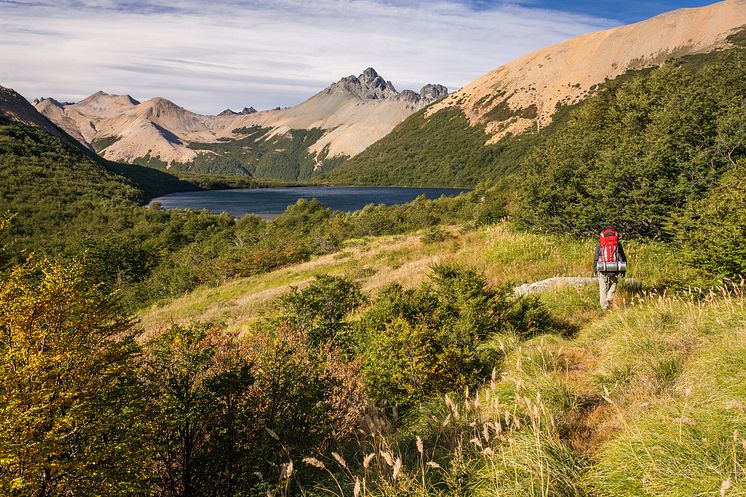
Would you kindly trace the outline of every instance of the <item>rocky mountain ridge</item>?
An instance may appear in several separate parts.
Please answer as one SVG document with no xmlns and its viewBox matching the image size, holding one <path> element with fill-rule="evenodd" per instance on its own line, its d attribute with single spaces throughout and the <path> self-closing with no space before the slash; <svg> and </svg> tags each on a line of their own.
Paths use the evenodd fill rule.
<svg viewBox="0 0 746 497">
<path fill-rule="evenodd" d="M 100 91 L 76 103 L 62 103 L 52 98 L 39 99 L 35 105 L 38 110 L 87 147 L 95 150 L 108 159 L 124 162 L 135 162 L 154 159 L 165 164 L 189 164 L 201 157 L 216 161 L 215 143 L 227 147 L 231 141 L 245 139 L 245 130 L 258 127 L 266 131 L 263 139 L 286 136 L 291 137 L 294 130 L 321 130 L 320 137 L 307 145 L 307 154 L 322 159 L 354 156 L 385 135 L 408 116 L 447 94 L 447 89 L 441 85 L 425 85 L 418 94 L 408 89 L 400 93 L 371 67 L 359 75 L 343 78 L 295 107 L 260 111 L 248 106 L 238 113 L 228 108 L 215 117 L 193 113 L 162 97 L 141 102 L 128 95 L 113 95 Z M 241 159 L 231 152 L 231 161 L 240 166 Z"/>
<path fill-rule="evenodd" d="M 218 114 L 216 116 L 224 116 L 243 115 L 247 115 L 252 114 L 258 111 L 252 106 L 250 107 L 245 107 L 239 112 L 234 111 L 230 108 L 226 109 Z"/>
<path fill-rule="evenodd" d="M 352 75 L 344 78 L 338 82 L 334 83 L 323 91 L 327 94 L 340 94 L 349 93 L 361 99 L 372 100 L 399 100 L 415 105 L 426 105 L 446 96 L 449 92 L 445 86 L 434 84 L 426 84 L 418 93 L 408 89 L 398 92 L 391 81 L 386 81 L 370 66 L 359 76 Z"/>
<path fill-rule="evenodd" d="M 48 133 L 64 141 L 69 140 L 69 137 L 56 125 L 51 120 L 39 113 L 29 101 L 13 89 L 0 86 L 0 117 L 8 121 L 12 122 L 16 121 L 39 128 Z"/>
</svg>

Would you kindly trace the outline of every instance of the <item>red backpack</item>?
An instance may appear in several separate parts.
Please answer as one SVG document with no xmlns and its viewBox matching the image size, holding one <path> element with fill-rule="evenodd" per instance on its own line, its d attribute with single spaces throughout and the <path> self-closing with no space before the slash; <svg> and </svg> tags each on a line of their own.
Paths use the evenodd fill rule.
<svg viewBox="0 0 746 497">
<path fill-rule="evenodd" d="M 618 262 L 618 252 L 617 247 L 619 239 L 618 233 L 615 231 L 610 229 L 603 231 L 600 235 L 599 242 L 601 246 L 601 252 L 599 258 L 599 262 Z"/>
</svg>

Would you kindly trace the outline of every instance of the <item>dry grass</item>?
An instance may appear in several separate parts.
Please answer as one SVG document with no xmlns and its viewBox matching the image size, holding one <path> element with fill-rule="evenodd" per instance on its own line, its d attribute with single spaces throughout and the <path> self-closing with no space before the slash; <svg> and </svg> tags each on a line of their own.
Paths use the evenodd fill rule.
<svg viewBox="0 0 746 497">
<path fill-rule="evenodd" d="M 232 280 L 216 287 L 202 287 L 164 305 L 154 305 L 140 314 L 142 326 L 148 335 L 171 324 L 199 320 L 223 321 L 231 330 L 240 330 L 273 310 L 273 300 L 292 286 L 301 287 L 318 274 L 344 275 L 361 282 L 364 289 L 374 295 L 378 289 L 395 282 L 408 286 L 415 286 L 426 279 L 431 265 L 438 262 L 449 262 L 469 265 L 483 272 L 492 284 L 520 284 L 557 276 L 584 276 L 590 274 L 594 240 L 580 241 L 571 238 L 518 233 L 507 222 L 472 231 L 464 231 L 454 226 L 446 228 L 452 237 L 440 242 L 423 243 L 421 233 L 352 240 L 339 252 L 314 258 L 307 262 L 260 275 Z M 578 327 L 599 318 L 602 314 L 596 309 L 594 285 L 581 289 L 562 289 L 541 296 L 556 316 Z M 645 282 L 643 289 L 659 287 L 667 274 L 659 269 L 671 266 L 658 263 L 663 254 L 656 244 L 638 244 L 631 242 L 626 249 L 632 262 L 629 276 Z M 633 294 L 621 287 L 619 301 L 632 300 Z"/>
<path fill-rule="evenodd" d="M 360 281 L 365 289 L 372 292 L 386 285 L 396 281 L 406 285 L 416 285 L 425 279 L 428 267 L 441 253 L 448 254 L 450 249 L 447 242 L 424 246 L 417 235 L 380 237 L 366 240 L 352 240 L 341 252 L 317 257 L 307 262 L 252 277 L 235 279 L 215 287 L 202 287 L 164 305 L 154 305 L 140 314 L 140 321 L 147 334 L 175 323 L 182 323 L 195 320 L 219 321 L 225 323 L 229 330 L 240 329 L 273 310 L 273 301 L 292 286 L 302 287 L 316 275 L 323 274 L 344 275 Z"/>
<path fill-rule="evenodd" d="M 323 461 L 338 481 L 327 493 L 382 496 L 497 495 L 511 496 L 714 495 L 746 495 L 746 416 L 746 358 L 746 316 L 743 293 L 711 295 L 707 298 L 658 294 L 680 269 L 672 266 L 663 245 L 629 242 L 626 247 L 630 261 L 630 274 L 639 284 L 620 288 L 618 310 L 608 315 L 597 310 L 597 286 L 559 288 L 540 295 L 552 314 L 581 330 L 573 337 L 544 336 L 524 342 L 506 338 L 484 345 L 501 349 L 504 355 L 499 374 L 478 391 L 451 399 L 438 399 L 421 407 L 402 432 L 390 434 L 383 419 L 371 419 L 368 438 L 361 438 L 359 461 L 342 466 L 334 456 Z M 342 251 L 264 275 L 232 281 L 215 288 L 202 288 L 142 315 L 143 326 L 151 333 L 168 324 L 196 319 L 225 321 L 231 329 L 246 329 L 251 322 L 274 311 L 274 299 L 292 285 L 301 286 L 320 273 L 345 275 L 359 281 L 370 294 L 395 281 L 411 287 L 424 281 L 433 262 L 464 263 L 483 271 L 492 284 L 518 284 L 558 276 L 587 276 L 594 242 L 518 233 L 505 223 L 465 233 L 451 226 L 452 239 L 424 244 L 419 234 L 350 241 Z"/>
<path fill-rule="evenodd" d="M 637 496 L 746 495 L 746 308 L 742 292 L 728 295 L 712 295 L 705 299 L 651 296 L 618 313 L 605 315 L 570 339 L 546 335 L 524 342 L 507 339 L 499 346 L 507 354 L 500 371 L 478 391 L 435 400 L 420 407 L 399 432 L 390 433 L 385 420 L 369 421 L 368 438 L 362 437 L 359 454 L 372 454 L 376 464 L 358 470 L 347 468 L 336 489 L 326 489 L 334 495 L 346 495 L 361 481 L 364 495 L 393 496 L 499 495 L 504 496 Z M 403 461 L 394 478 L 393 462 Z"/>
</svg>

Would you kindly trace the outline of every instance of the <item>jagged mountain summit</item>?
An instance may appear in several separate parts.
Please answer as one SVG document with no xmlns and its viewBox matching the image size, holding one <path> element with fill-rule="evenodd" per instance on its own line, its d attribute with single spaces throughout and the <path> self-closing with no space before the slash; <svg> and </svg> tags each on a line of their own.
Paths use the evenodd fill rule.
<svg viewBox="0 0 746 497">
<path fill-rule="evenodd" d="M 226 109 L 218 114 L 216 116 L 224 116 L 245 115 L 252 114 L 258 111 L 252 106 L 250 107 L 244 107 L 242 111 L 238 112 L 234 111 L 231 109 Z"/>
<path fill-rule="evenodd" d="M 409 90 L 397 91 L 391 81 L 385 80 L 370 66 L 359 76 L 348 76 L 324 90 L 325 94 L 343 94 L 348 93 L 360 99 L 373 100 L 388 100 L 403 101 L 413 105 L 426 105 L 446 96 L 449 92 L 445 86 L 429 84 L 424 86 L 419 93 Z"/>
<path fill-rule="evenodd" d="M 77 103 L 61 103 L 48 97 L 35 103 L 38 110 L 86 146 L 95 150 L 108 159 L 125 162 L 157 164 L 192 170 L 230 174 L 271 174 L 260 165 L 267 155 L 284 153 L 291 144 L 294 151 L 300 144 L 303 153 L 281 159 L 293 172 L 284 171 L 279 177 L 298 179 L 298 163 L 312 159 L 314 171 L 324 170 L 324 161 L 338 161 L 355 155 L 388 133 L 407 117 L 421 108 L 447 95 L 447 88 L 441 85 L 428 84 L 417 93 L 410 90 L 398 91 L 371 67 L 359 75 L 343 78 L 295 107 L 260 111 L 248 106 L 238 113 L 228 108 L 216 116 L 198 115 L 160 97 L 140 102 L 127 95 L 114 95 L 98 92 Z M 273 147 L 265 146 L 270 140 L 274 143 Z"/>
</svg>

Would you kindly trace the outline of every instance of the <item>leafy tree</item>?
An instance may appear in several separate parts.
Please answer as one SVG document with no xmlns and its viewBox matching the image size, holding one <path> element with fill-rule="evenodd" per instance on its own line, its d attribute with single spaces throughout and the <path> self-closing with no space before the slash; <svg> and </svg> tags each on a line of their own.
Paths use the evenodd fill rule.
<svg viewBox="0 0 746 497">
<path fill-rule="evenodd" d="M 264 330 L 253 337 L 249 355 L 254 365 L 255 383 L 252 388 L 254 408 L 246 423 L 259 429 L 270 429 L 258 440 L 254 459 L 255 469 L 266 475 L 280 473 L 281 464 L 299 460 L 306 455 L 327 451 L 331 448 L 348 443 L 354 435 L 360 418 L 368 406 L 367 392 L 361 377 L 359 361 L 347 361 L 327 343 L 316 348 L 303 331 L 284 325 Z"/>
<path fill-rule="evenodd" d="M 285 317 L 291 325 L 307 334 L 312 345 L 319 346 L 328 342 L 338 346 L 338 335 L 346 329 L 345 316 L 366 302 L 366 298 L 362 293 L 360 285 L 346 278 L 326 275 L 319 275 L 309 286 L 302 290 L 293 289 L 281 297 L 281 302 L 285 309 Z"/>
<path fill-rule="evenodd" d="M 153 460 L 153 480 L 159 495 L 185 497 L 201 495 L 234 495 L 242 484 L 240 466 L 251 449 L 250 440 L 241 424 L 248 388 L 253 382 L 249 364 L 233 339 L 209 324 L 199 323 L 186 327 L 174 325 L 148 344 L 141 369 L 142 381 L 149 400 L 145 421 L 147 434 L 144 438 L 145 444 Z"/>
<path fill-rule="evenodd" d="M 742 160 L 742 164 L 723 176 L 719 184 L 706 198 L 694 203 L 671 223 L 670 228 L 678 244 L 682 247 L 686 262 L 696 268 L 703 270 L 715 284 L 725 279 L 737 283 L 746 277 L 746 217 L 742 208 L 746 203 L 746 178 L 744 172 L 746 161 Z"/>
<path fill-rule="evenodd" d="M 143 472 L 137 438 L 137 423 L 133 423 L 139 408 L 132 371 L 137 348 L 132 338 L 132 322 L 113 298 L 103 295 L 83 279 L 81 266 L 77 263 L 64 266 L 44 260 L 32 260 L 3 276 L 0 288 L 0 494 L 12 496 L 33 495 L 39 497 L 71 495 L 137 495 L 146 491 L 140 482 Z"/>
</svg>

